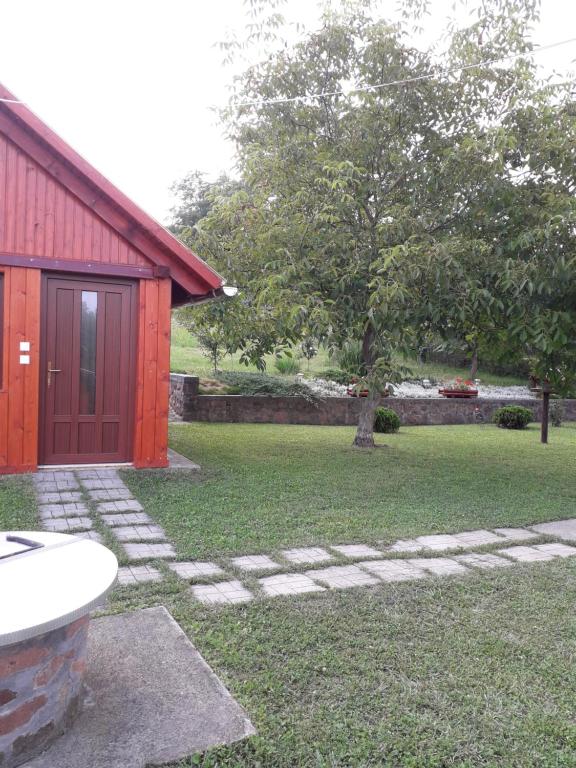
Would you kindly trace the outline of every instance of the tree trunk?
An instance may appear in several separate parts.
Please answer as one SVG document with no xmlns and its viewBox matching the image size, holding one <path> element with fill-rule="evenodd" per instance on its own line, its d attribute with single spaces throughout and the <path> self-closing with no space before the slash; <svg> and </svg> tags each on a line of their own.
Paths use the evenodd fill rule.
<svg viewBox="0 0 576 768">
<path fill-rule="evenodd" d="M 354 447 L 375 448 L 373 433 L 374 417 L 374 413 L 380 399 L 380 395 L 376 392 L 372 386 L 367 397 L 362 398 L 362 405 L 356 435 L 353 443 Z M 374 330 L 372 325 L 368 325 L 365 329 L 362 346 L 362 361 L 366 369 L 367 376 L 369 375 L 374 362 L 374 351 L 373 347 L 374 339 Z"/>
<path fill-rule="evenodd" d="M 550 392 L 544 384 L 542 395 L 542 406 L 541 429 L 541 443 L 546 444 L 548 443 L 548 435 L 549 413 L 549 406 Z"/>
<path fill-rule="evenodd" d="M 476 376 L 478 369 L 478 352 L 477 348 L 474 348 L 472 355 L 470 369 L 470 379 L 474 380 Z"/>
<path fill-rule="evenodd" d="M 362 398 L 362 406 L 359 418 L 356 435 L 353 443 L 354 447 L 371 448 L 375 447 L 373 432 L 375 410 L 379 403 L 380 397 L 377 392 L 371 390 L 366 398 Z"/>
</svg>

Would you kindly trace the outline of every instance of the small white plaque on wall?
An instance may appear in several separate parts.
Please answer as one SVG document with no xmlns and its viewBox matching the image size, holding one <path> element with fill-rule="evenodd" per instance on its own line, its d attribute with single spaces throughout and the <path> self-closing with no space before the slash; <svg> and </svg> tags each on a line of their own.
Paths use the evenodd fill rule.
<svg viewBox="0 0 576 768">
<path fill-rule="evenodd" d="M 19 348 L 20 352 L 30 352 L 30 342 L 28 341 L 21 341 L 19 345 Z"/>
<path fill-rule="evenodd" d="M 30 363 L 30 355 L 26 354 L 21 354 L 20 357 L 20 364 L 25 365 L 29 365 Z"/>
</svg>

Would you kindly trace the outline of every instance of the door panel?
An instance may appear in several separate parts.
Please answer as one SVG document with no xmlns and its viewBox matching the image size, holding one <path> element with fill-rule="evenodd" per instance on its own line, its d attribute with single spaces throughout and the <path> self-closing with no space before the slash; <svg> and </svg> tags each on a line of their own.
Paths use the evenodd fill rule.
<svg viewBox="0 0 576 768">
<path fill-rule="evenodd" d="M 132 437 L 135 383 L 136 285 L 127 281 L 91 280 L 44 276 L 43 330 L 41 374 L 42 403 L 40 461 L 45 464 L 101 463 L 130 461 L 132 457 Z"/>
</svg>

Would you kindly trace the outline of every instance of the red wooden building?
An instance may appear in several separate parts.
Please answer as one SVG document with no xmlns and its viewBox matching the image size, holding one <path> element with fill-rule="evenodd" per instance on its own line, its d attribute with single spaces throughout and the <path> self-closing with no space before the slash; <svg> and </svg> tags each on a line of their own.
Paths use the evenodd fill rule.
<svg viewBox="0 0 576 768">
<path fill-rule="evenodd" d="M 0 472 L 25 472 L 46 465 L 130 462 L 137 467 L 161 467 L 167 465 L 170 331 L 170 308 L 217 297 L 223 290 L 223 279 L 96 171 L 7 90 L 0 85 Z"/>
</svg>

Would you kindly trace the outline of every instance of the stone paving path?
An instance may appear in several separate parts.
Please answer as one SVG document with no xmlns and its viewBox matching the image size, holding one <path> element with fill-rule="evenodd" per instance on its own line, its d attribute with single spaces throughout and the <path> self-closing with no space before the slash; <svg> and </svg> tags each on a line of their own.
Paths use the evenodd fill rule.
<svg viewBox="0 0 576 768">
<path fill-rule="evenodd" d="M 576 542 L 576 518 L 521 528 L 504 527 L 491 530 L 482 529 L 453 534 L 435 534 L 397 541 L 391 545 L 379 541 L 379 548 L 358 543 L 343 544 L 321 547 L 300 547 L 269 554 L 250 554 L 223 559 L 218 563 L 207 561 L 176 561 L 177 553 L 162 529 L 144 510 L 113 468 L 89 470 L 59 470 L 38 472 L 34 477 L 41 522 L 46 530 L 69 533 L 98 541 L 104 540 L 94 525 L 114 539 L 130 565 L 119 567 L 118 583 L 127 586 L 159 581 L 169 575 L 189 581 L 191 598 L 208 605 L 246 603 L 258 596 L 271 597 L 349 588 L 374 586 L 378 584 L 466 574 L 523 563 L 542 562 L 576 556 L 576 547 L 555 541 L 541 541 L 545 538 Z M 485 549 L 479 553 L 466 550 Z M 164 561 L 153 565 L 148 561 Z"/>
</svg>

